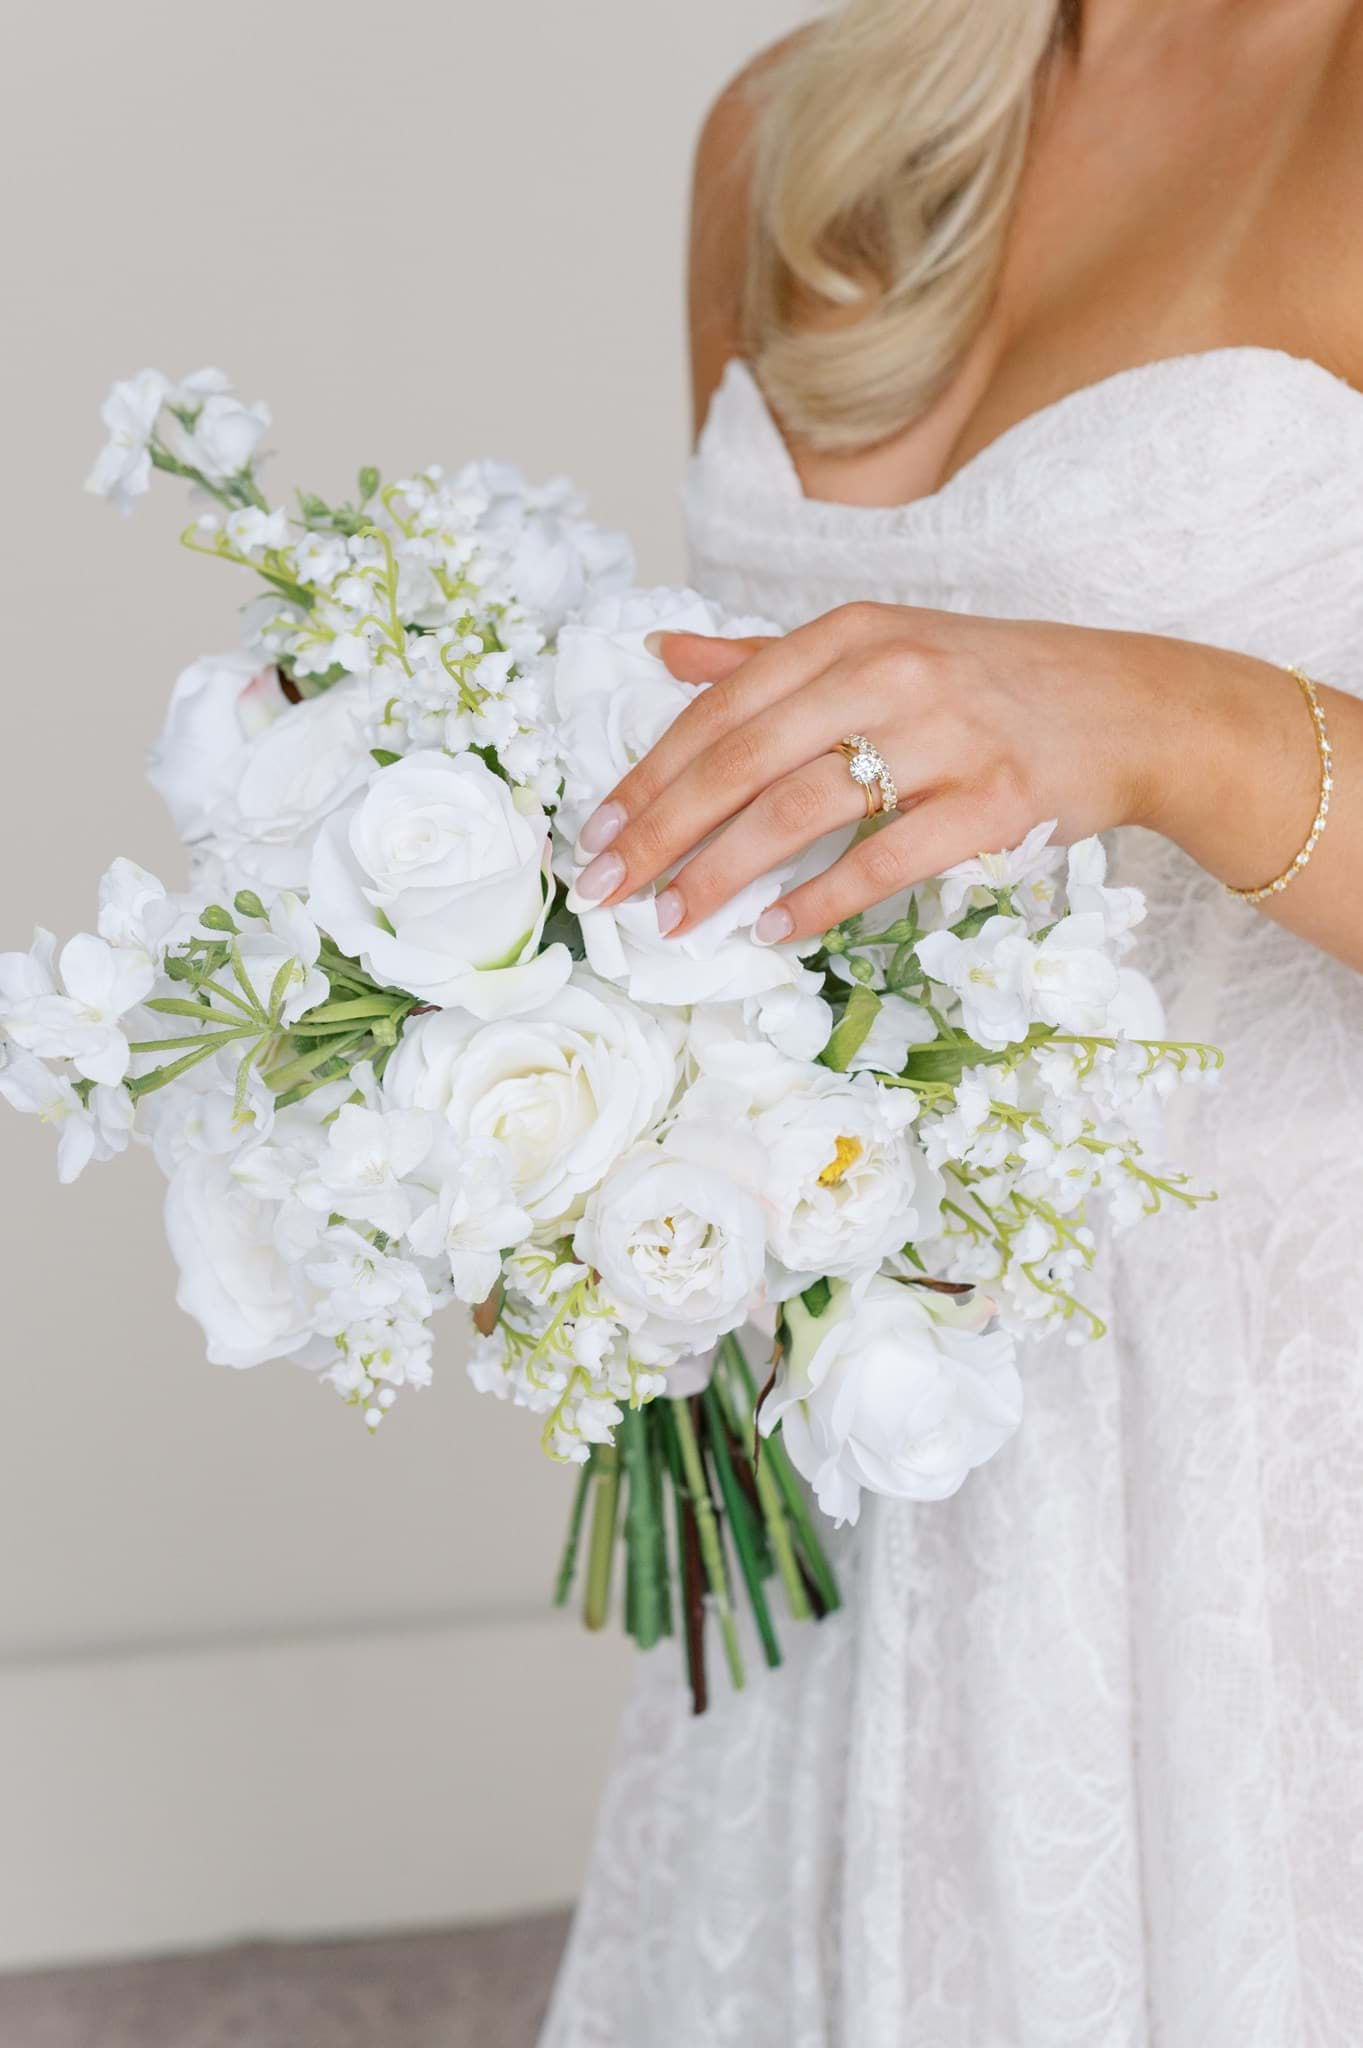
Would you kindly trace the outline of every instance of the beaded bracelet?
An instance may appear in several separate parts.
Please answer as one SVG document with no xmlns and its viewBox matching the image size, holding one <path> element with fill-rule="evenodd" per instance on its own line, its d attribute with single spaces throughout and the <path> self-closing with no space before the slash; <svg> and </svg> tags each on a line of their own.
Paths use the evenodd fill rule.
<svg viewBox="0 0 1363 2048">
<path fill-rule="evenodd" d="M 1255 888 L 1237 888 L 1228 884 L 1224 885 L 1231 896 L 1250 904 L 1258 904 L 1271 895 L 1281 893 L 1308 865 L 1327 822 L 1333 788 L 1332 748 L 1315 683 L 1298 668 L 1288 670 L 1301 687 L 1312 716 L 1321 767 L 1321 782 L 1318 808 L 1307 839 L 1291 863 L 1275 878 Z"/>
</svg>

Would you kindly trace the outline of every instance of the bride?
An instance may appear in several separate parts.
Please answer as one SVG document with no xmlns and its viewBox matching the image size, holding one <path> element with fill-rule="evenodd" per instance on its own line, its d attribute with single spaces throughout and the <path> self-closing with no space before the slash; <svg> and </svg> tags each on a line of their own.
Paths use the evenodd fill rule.
<svg viewBox="0 0 1363 2048">
<path fill-rule="evenodd" d="M 1150 896 L 1142 963 L 1167 997 L 1170 1036 L 1219 1042 L 1228 1070 L 1178 1141 L 1221 1204 L 1170 1236 L 1157 1220 L 1114 1247 L 1109 1341 L 1032 1352 L 1026 1422 L 1014 1445 L 943 1506 L 876 1501 L 842 1554 L 848 1611 L 804 1635 L 786 1668 L 693 1722 L 673 1663 L 650 1659 L 627 1719 L 592 1869 L 546 2034 L 546 2048 L 1336 2048 L 1363 2037 L 1363 397 L 1363 6 L 1356 0 L 857 0 L 757 63 L 717 104 L 700 145 L 693 256 L 693 354 L 700 441 L 687 496 L 695 581 L 725 609 L 780 621 L 786 638 L 737 644 L 668 636 L 660 649 L 678 676 L 717 682 L 594 818 L 583 894 L 626 895 L 720 828 L 658 903 L 676 932 L 795 848 L 861 812 L 836 741 L 865 731 L 891 763 L 905 814 L 765 914 L 766 938 L 811 932 L 1050 817 L 1066 840 L 1113 827 L 1119 867 Z"/>
</svg>

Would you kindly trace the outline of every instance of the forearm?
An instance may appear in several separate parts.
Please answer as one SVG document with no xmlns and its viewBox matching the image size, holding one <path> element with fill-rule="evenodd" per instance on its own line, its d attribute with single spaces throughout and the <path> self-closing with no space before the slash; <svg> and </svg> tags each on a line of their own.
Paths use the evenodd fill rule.
<svg viewBox="0 0 1363 2048">
<path fill-rule="evenodd" d="M 1321 795 L 1321 762 L 1310 710 L 1296 678 L 1269 663 L 1211 648 L 1151 639 L 1144 644 L 1151 667 L 1153 742 L 1149 812 L 1142 820 L 1178 844 L 1217 880 L 1235 887 L 1256 887 L 1285 871 L 1309 836 Z M 1244 916 L 1267 916 L 1363 972 L 1363 702 L 1330 688 L 1327 676 L 1316 680 L 1332 751 L 1330 818 L 1309 859 L 1288 886 L 1256 906 L 1242 905 Z"/>
</svg>

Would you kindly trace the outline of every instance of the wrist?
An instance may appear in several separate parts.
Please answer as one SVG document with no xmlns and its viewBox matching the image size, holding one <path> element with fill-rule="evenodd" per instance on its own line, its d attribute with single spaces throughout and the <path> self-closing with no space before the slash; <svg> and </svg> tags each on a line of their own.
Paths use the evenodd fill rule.
<svg viewBox="0 0 1363 2048">
<path fill-rule="evenodd" d="M 1156 729 L 1149 813 L 1137 820 L 1170 839 L 1216 878 L 1234 887 L 1252 887 L 1279 870 L 1294 855 L 1318 803 L 1319 767 L 1312 723 L 1298 683 L 1289 671 L 1253 657 L 1202 646 L 1155 641 L 1163 676 L 1158 701 L 1152 708 Z"/>
</svg>

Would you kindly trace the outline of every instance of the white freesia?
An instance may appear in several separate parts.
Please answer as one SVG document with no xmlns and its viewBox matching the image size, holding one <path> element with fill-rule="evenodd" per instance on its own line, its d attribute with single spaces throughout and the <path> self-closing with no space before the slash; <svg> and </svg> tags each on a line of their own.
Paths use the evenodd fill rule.
<svg viewBox="0 0 1363 2048">
<path fill-rule="evenodd" d="M 670 1105 L 677 1082 L 676 1031 L 578 969 L 571 980 L 532 1012 L 486 1025 L 452 1010 L 417 1019 L 409 1026 L 385 1074 L 384 1094 L 393 1104 L 438 1114 L 460 1145 L 479 1139 L 495 1140 L 506 1151 L 516 1196 L 538 1225 L 555 1224 L 580 1212 L 583 1199 L 625 1151 L 660 1122 Z"/>
<path fill-rule="evenodd" d="M 227 1161 L 211 1154 L 196 1152 L 185 1159 L 170 1182 L 165 1203 L 165 1228 L 179 1271 L 176 1301 L 203 1328 L 209 1362 L 242 1368 L 303 1352 L 314 1340 L 313 1319 L 317 1293 L 300 1264 L 281 1255 L 274 1238 L 274 1204 L 258 1198 L 235 1177 Z"/>
<path fill-rule="evenodd" d="M 538 950 L 547 908 L 547 827 L 542 809 L 528 791 L 513 791 L 478 758 L 422 750 L 372 774 L 365 793 L 324 825 L 314 848 L 309 888 L 312 914 L 346 952 L 358 955 L 380 983 L 396 985 L 439 1007 L 463 1007 L 479 1017 L 510 1015 L 536 1007 L 566 980 L 572 962 L 565 946 Z"/>
<path fill-rule="evenodd" d="M 119 513 L 128 514 L 136 498 L 148 490 L 152 468 L 150 445 L 169 386 L 161 373 L 147 368 L 130 379 L 115 382 L 101 407 L 101 417 L 109 436 L 87 479 L 85 488 L 92 494 L 109 499 Z"/>
<path fill-rule="evenodd" d="M 294 891 L 282 891 L 270 907 L 266 929 L 251 925 L 237 939 L 236 952 L 261 1008 L 278 1024 L 286 1028 L 327 999 L 331 985 L 318 967 L 321 939 L 315 922 Z"/>
<path fill-rule="evenodd" d="M 898 1499 L 938 1501 L 956 1492 L 970 1471 L 989 1460 L 1015 1431 L 1021 1418 L 1022 1392 L 1012 1336 L 971 1326 L 980 1312 L 961 1313 L 924 1292 L 887 1276 L 868 1275 L 849 1286 L 837 1284 L 822 1315 L 815 1318 L 798 1299 L 786 1307 L 789 1342 L 759 1419 L 766 1436 L 780 1423 L 783 1442 L 796 1468 L 811 1482 L 821 1509 L 840 1523 L 858 1520 L 863 1490 Z"/>
<path fill-rule="evenodd" d="M 733 1134 L 693 1123 L 679 1128 L 663 1143 L 645 1142 L 624 1156 L 590 1198 L 572 1241 L 578 1258 L 600 1273 L 602 1288 L 631 1329 L 631 1353 L 645 1364 L 668 1363 L 703 1351 L 746 1319 L 750 1306 L 762 1298 L 765 1252 L 763 1212 L 757 1198 L 731 1174 Z"/>
<path fill-rule="evenodd" d="M 1103 920 L 1095 911 L 1062 918 L 1041 940 L 1033 940 L 1023 919 L 997 914 L 968 939 L 949 932 L 933 933 L 918 941 L 917 955 L 928 975 L 959 996 L 965 1030 L 978 1044 L 997 1051 L 1024 1041 L 1033 1023 L 1081 1033 L 1102 1033 L 1118 988 L 1118 968 L 1106 948 Z"/>
<path fill-rule="evenodd" d="M 868 1070 L 895 1076 L 902 1074 L 911 1048 L 932 1043 L 937 1035 L 937 1027 L 923 1009 L 899 995 L 887 993 L 880 995 L 878 1008 L 869 1032 L 847 1061 L 848 1071 Z"/>
</svg>

